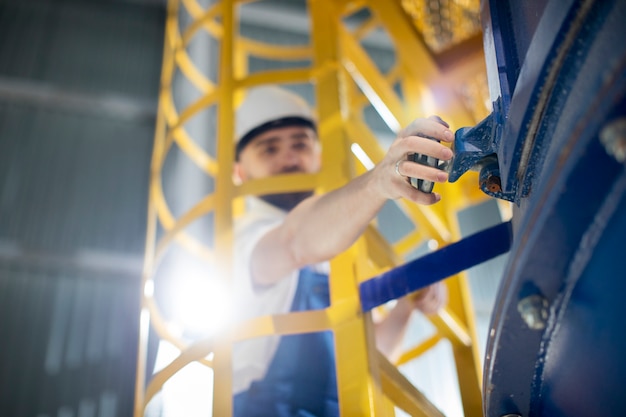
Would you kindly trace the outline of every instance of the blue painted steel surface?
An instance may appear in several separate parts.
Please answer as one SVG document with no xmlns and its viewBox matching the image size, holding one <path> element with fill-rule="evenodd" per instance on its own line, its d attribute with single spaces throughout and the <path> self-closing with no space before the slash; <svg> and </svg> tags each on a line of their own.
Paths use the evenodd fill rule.
<svg viewBox="0 0 626 417">
<path fill-rule="evenodd" d="M 541 122 L 554 88 L 558 88 L 554 81 L 566 62 L 565 58 L 577 47 L 578 36 L 585 18 L 585 12 L 593 1 L 556 0 L 536 5 L 537 12 L 544 11 L 539 23 L 532 22 L 537 28 L 524 60 L 520 61 L 519 44 L 528 42 L 515 42 L 513 27 L 518 27 L 522 24 L 516 20 L 532 14 L 512 15 L 509 9 L 521 7 L 513 2 L 491 0 L 483 11 L 485 47 L 493 112 L 483 123 L 492 123 L 490 138 L 484 137 L 484 130 L 469 129 L 458 131 L 454 146 L 456 155 L 451 168 L 450 181 L 454 182 L 465 172 L 475 166 L 480 166 L 485 155 L 496 154 L 499 162 L 502 188 L 501 194 L 486 192 L 492 196 L 518 202 L 528 195 L 535 170 L 535 164 L 541 161 L 546 135 L 542 135 L 546 130 Z M 468 143 L 476 146 L 468 150 Z"/>
<path fill-rule="evenodd" d="M 486 351 L 483 394 L 486 417 L 509 415 L 551 417 L 626 416 L 626 396 L 623 389 L 626 379 L 626 300 L 626 245 L 626 163 L 620 153 L 626 153 L 626 0 L 555 0 L 532 2 L 489 0 L 483 6 L 485 47 L 494 112 L 476 127 L 458 130 L 455 140 L 455 156 L 449 180 L 454 181 L 469 169 L 480 169 L 481 188 L 490 195 L 514 201 L 513 239 L 509 260 L 495 304 Z M 360 285 L 363 311 L 449 276 L 450 259 L 458 271 L 479 262 L 489 242 L 482 240 L 478 251 L 459 242 Z M 502 242 L 490 242 L 502 249 Z"/>
<path fill-rule="evenodd" d="M 491 196 L 513 202 L 515 198 L 515 189 L 507 191 L 502 191 L 501 184 L 501 177 L 497 154 L 503 123 L 501 112 L 494 112 L 473 128 L 463 128 L 458 130 L 455 135 L 453 166 L 449 176 L 449 182 L 456 182 L 462 174 L 471 169 L 480 171 L 479 184 L 482 191 Z M 498 187 L 489 187 L 487 183 L 489 177 L 497 177 Z"/>
<path fill-rule="evenodd" d="M 578 248 L 564 282 L 564 287 L 555 303 L 555 320 L 544 334 L 538 357 L 541 362 L 534 377 L 531 394 L 531 413 L 543 416 L 626 416 L 626 398 L 624 391 L 626 364 L 626 343 L 624 319 L 624 296 L 626 289 L 624 251 L 624 233 L 626 229 L 626 176 L 623 169 L 620 177 L 614 184 L 583 239 L 588 241 L 589 245 Z M 586 257 L 592 257 L 588 263 Z"/>
<path fill-rule="evenodd" d="M 469 236 L 459 241 L 371 279 L 360 284 L 360 298 L 363 311 L 368 311 L 391 300 L 396 299 L 493 258 L 509 251 L 512 238 L 510 222 L 505 222 Z"/>
<path fill-rule="evenodd" d="M 503 114 L 508 114 L 510 101 L 517 82 L 521 65 L 525 58 L 530 44 L 548 0 L 515 1 L 489 0 L 482 3 L 482 13 L 481 19 L 484 23 L 484 46 L 486 59 L 488 63 L 488 72 L 490 92 L 492 102 L 498 102 L 493 108 Z M 561 2 L 562 6 L 566 6 L 565 2 Z"/>
<path fill-rule="evenodd" d="M 511 14 L 522 2 L 492 1 L 484 5 L 485 43 L 487 55 L 491 46 L 496 58 L 488 61 L 492 73 L 500 73 L 497 84 L 490 78 L 492 93 L 503 85 L 502 78 L 515 87 L 508 104 L 506 90 L 495 97 L 494 112 L 483 126 L 458 132 L 455 145 L 456 155 L 451 177 L 457 178 L 473 165 L 484 165 L 483 158 L 496 156 L 501 177 L 502 198 L 511 197 L 515 202 L 513 226 L 515 237 L 493 315 L 485 362 L 484 393 L 485 415 L 491 417 L 513 414 L 524 416 L 626 416 L 626 399 L 622 388 L 626 380 L 626 327 L 623 323 L 626 305 L 622 299 L 626 291 L 626 251 L 623 240 L 626 235 L 626 166 L 616 158 L 615 150 L 599 141 L 608 125 L 626 121 L 626 1 L 551 0 L 537 8 L 539 19 L 531 13 Z M 534 329 L 519 311 L 520 301 L 529 296 L 540 297 L 548 306 L 546 320 Z M 520 30 L 503 30 L 502 15 L 510 19 L 514 28 L 532 27 L 532 37 Z M 612 136 L 615 147 L 626 147 L 624 132 Z M 503 50 L 508 46 L 528 45 L 526 54 Z M 522 40 L 510 39 L 524 33 Z M 489 22 L 495 15 L 500 21 Z"/>
</svg>

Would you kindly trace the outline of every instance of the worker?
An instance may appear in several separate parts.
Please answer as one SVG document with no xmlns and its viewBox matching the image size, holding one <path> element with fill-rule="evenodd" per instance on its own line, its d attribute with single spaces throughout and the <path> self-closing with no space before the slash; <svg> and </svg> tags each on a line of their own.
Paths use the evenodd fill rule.
<svg viewBox="0 0 626 417">
<path fill-rule="evenodd" d="M 446 172 L 406 160 L 408 154 L 419 153 L 448 161 L 453 152 L 441 143 L 424 138 L 428 136 L 449 143 L 454 136 L 442 119 L 433 117 L 415 121 L 400 133 L 381 162 L 372 169 L 338 189 L 322 195 L 316 195 L 311 191 L 280 193 L 248 198 L 246 215 L 235 223 L 235 284 L 244 318 L 324 308 L 329 306 L 328 261 L 352 245 L 387 201 L 403 198 L 416 203 L 429 205 L 441 200 L 437 193 L 424 193 L 409 185 L 408 176 L 441 183 L 447 180 Z M 233 349 L 233 367 L 234 416 L 240 417 L 339 416 L 332 333 L 328 332 L 264 337 L 237 343 Z M 278 86 L 264 86 L 249 90 L 236 115 L 236 160 L 234 166 L 234 179 L 241 182 L 292 173 L 317 173 L 321 167 L 321 148 L 312 111 L 302 98 Z M 378 349 L 390 357 L 396 354 L 413 310 L 417 309 L 427 314 L 435 313 L 448 300 L 445 286 L 439 283 L 422 291 L 417 297 L 401 299 L 383 320 L 374 325 Z"/>
</svg>

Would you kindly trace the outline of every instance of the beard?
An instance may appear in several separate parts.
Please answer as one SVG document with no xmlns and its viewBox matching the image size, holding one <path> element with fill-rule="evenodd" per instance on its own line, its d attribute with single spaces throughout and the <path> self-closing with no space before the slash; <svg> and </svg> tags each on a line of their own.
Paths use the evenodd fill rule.
<svg viewBox="0 0 626 417">
<path fill-rule="evenodd" d="M 312 191 L 298 191 L 296 192 L 292 192 L 269 194 L 258 196 L 264 201 L 278 208 L 288 212 L 290 211 L 303 201 L 315 193 Z M 300 166 L 295 165 L 283 168 L 279 174 L 306 173 Z"/>
<path fill-rule="evenodd" d="M 313 195 L 313 191 L 303 191 L 301 192 L 282 193 L 274 194 L 270 194 L 259 196 L 259 198 L 268 203 L 272 205 L 285 211 L 290 211 L 294 208 L 301 202 L 309 197 Z"/>
</svg>

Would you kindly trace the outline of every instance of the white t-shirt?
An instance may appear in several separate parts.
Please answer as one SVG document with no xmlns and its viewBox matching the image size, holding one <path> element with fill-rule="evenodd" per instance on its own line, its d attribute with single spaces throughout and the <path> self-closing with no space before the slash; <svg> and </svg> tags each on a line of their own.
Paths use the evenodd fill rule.
<svg viewBox="0 0 626 417">
<path fill-rule="evenodd" d="M 295 270 L 282 280 L 271 286 L 259 288 L 253 285 L 250 272 L 250 260 L 252 251 L 262 236 L 282 222 L 286 216 L 285 212 L 257 198 L 248 198 L 247 214 L 235 221 L 234 249 L 233 258 L 234 283 L 238 301 L 238 311 L 240 319 L 246 319 L 268 315 L 286 313 L 290 311 L 298 282 L 299 271 Z M 237 343 L 233 348 L 233 393 L 237 394 L 248 389 L 252 381 L 260 379 L 265 375 L 267 368 L 278 346 L 279 336 L 272 336 L 252 339 Z"/>
</svg>

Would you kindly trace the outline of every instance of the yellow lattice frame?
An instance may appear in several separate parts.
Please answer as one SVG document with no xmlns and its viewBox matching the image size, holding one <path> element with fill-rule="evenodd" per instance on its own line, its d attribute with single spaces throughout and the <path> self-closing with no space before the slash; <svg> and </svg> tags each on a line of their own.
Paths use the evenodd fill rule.
<svg viewBox="0 0 626 417">
<path fill-rule="evenodd" d="M 341 186 L 364 169 L 350 151 L 351 142 L 358 143 L 374 163 L 382 158 L 384 152 L 362 119 L 362 107 L 374 97 L 377 106 L 400 125 L 408 123 L 412 117 L 436 112 L 439 108 L 428 104 L 434 88 L 444 95 L 445 111 L 438 112 L 457 127 L 477 123 L 454 97 L 454 83 L 442 76 L 416 34 L 410 20 L 396 2 L 313 0 L 309 2 L 312 43 L 304 46 L 277 46 L 243 38 L 238 31 L 237 7 L 246 1 L 222 1 L 205 10 L 194 0 L 169 0 L 160 97 L 151 172 L 146 251 L 143 279 L 145 288 L 149 288 L 163 252 L 174 242 L 208 263 L 216 265 L 220 276 L 230 277 L 232 241 L 233 207 L 238 198 L 249 194 L 314 188 L 323 192 Z M 453 216 L 460 208 L 484 198 L 476 190 L 475 179 L 465 177 L 461 184 L 443 186 L 444 202 L 433 207 L 400 204 L 415 224 L 415 230 L 391 247 L 372 227 L 356 244 L 331 262 L 331 306 L 324 310 L 256 318 L 209 339 L 188 344 L 169 331 L 150 292 L 143 294 L 136 391 L 135 417 L 142 416 L 147 404 L 169 378 L 190 362 L 197 361 L 213 368 L 215 375 L 213 415 L 228 416 L 232 413 L 230 348 L 235 341 L 258 336 L 332 330 L 335 337 L 341 415 L 391 415 L 393 403 L 413 415 L 441 415 L 374 347 L 370 315 L 360 313 L 357 284 L 399 263 L 404 255 L 426 240 L 435 239 L 441 246 L 459 237 Z M 296 175 L 259 180 L 236 186 L 231 179 L 234 152 L 232 144 L 234 109 L 246 88 L 264 83 L 297 83 L 310 82 L 315 86 L 320 135 L 323 145 L 323 171 L 316 175 Z M 445 338 L 451 341 L 454 350 L 466 415 L 481 415 L 479 360 L 469 294 L 465 280 L 460 276 L 449 279 L 450 306 L 432 319 L 438 333 L 401 356 L 400 363 L 413 359 Z M 168 206 L 162 187 L 162 166 L 172 146 L 177 146 L 207 175 L 215 179 L 216 189 L 179 218 L 175 218 Z M 384 27 L 396 45 L 397 63 L 386 75 L 377 70 L 359 40 L 375 27 Z M 187 46 L 200 30 L 220 41 L 219 80 L 211 80 L 198 69 L 187 51 Z M 196 113 L 210 106 L 218 107 L 217 156 L 212 156 L 201 148 L 187 132 L 185 125 Z M 159 336 L 180 349 L 181 355 L 145 383 L 148 326 L 153 326 Z M 311 67 L 247 74 L 247 60 L 250 55 L 279 60 L 310 59 Z M 182 110 L 176 109 L 172 92 L 172 81 L 176 68 L 203 94 L 198 100 Z M 209 213 L 214 213 L 214 249 L 209 248 L 186 232 L 186 228 L 196 219 Z M 370 8 L 373 17 L 351 33 L 342 23 L 343 17 L 364 7 Z M 182 33 L 178 19 L 180 6 L 192 17 L 192 22 Z M 400 99 L 391 86 L 398 82 L 403 86 L 404 100 Z M 166 232 L 157 240 L 158 225 Z M 355 83 L 368 93 L 367 97 L 355 87 Z M 206 359 L 212 351 L 215 359 Z"/>
</svg>

